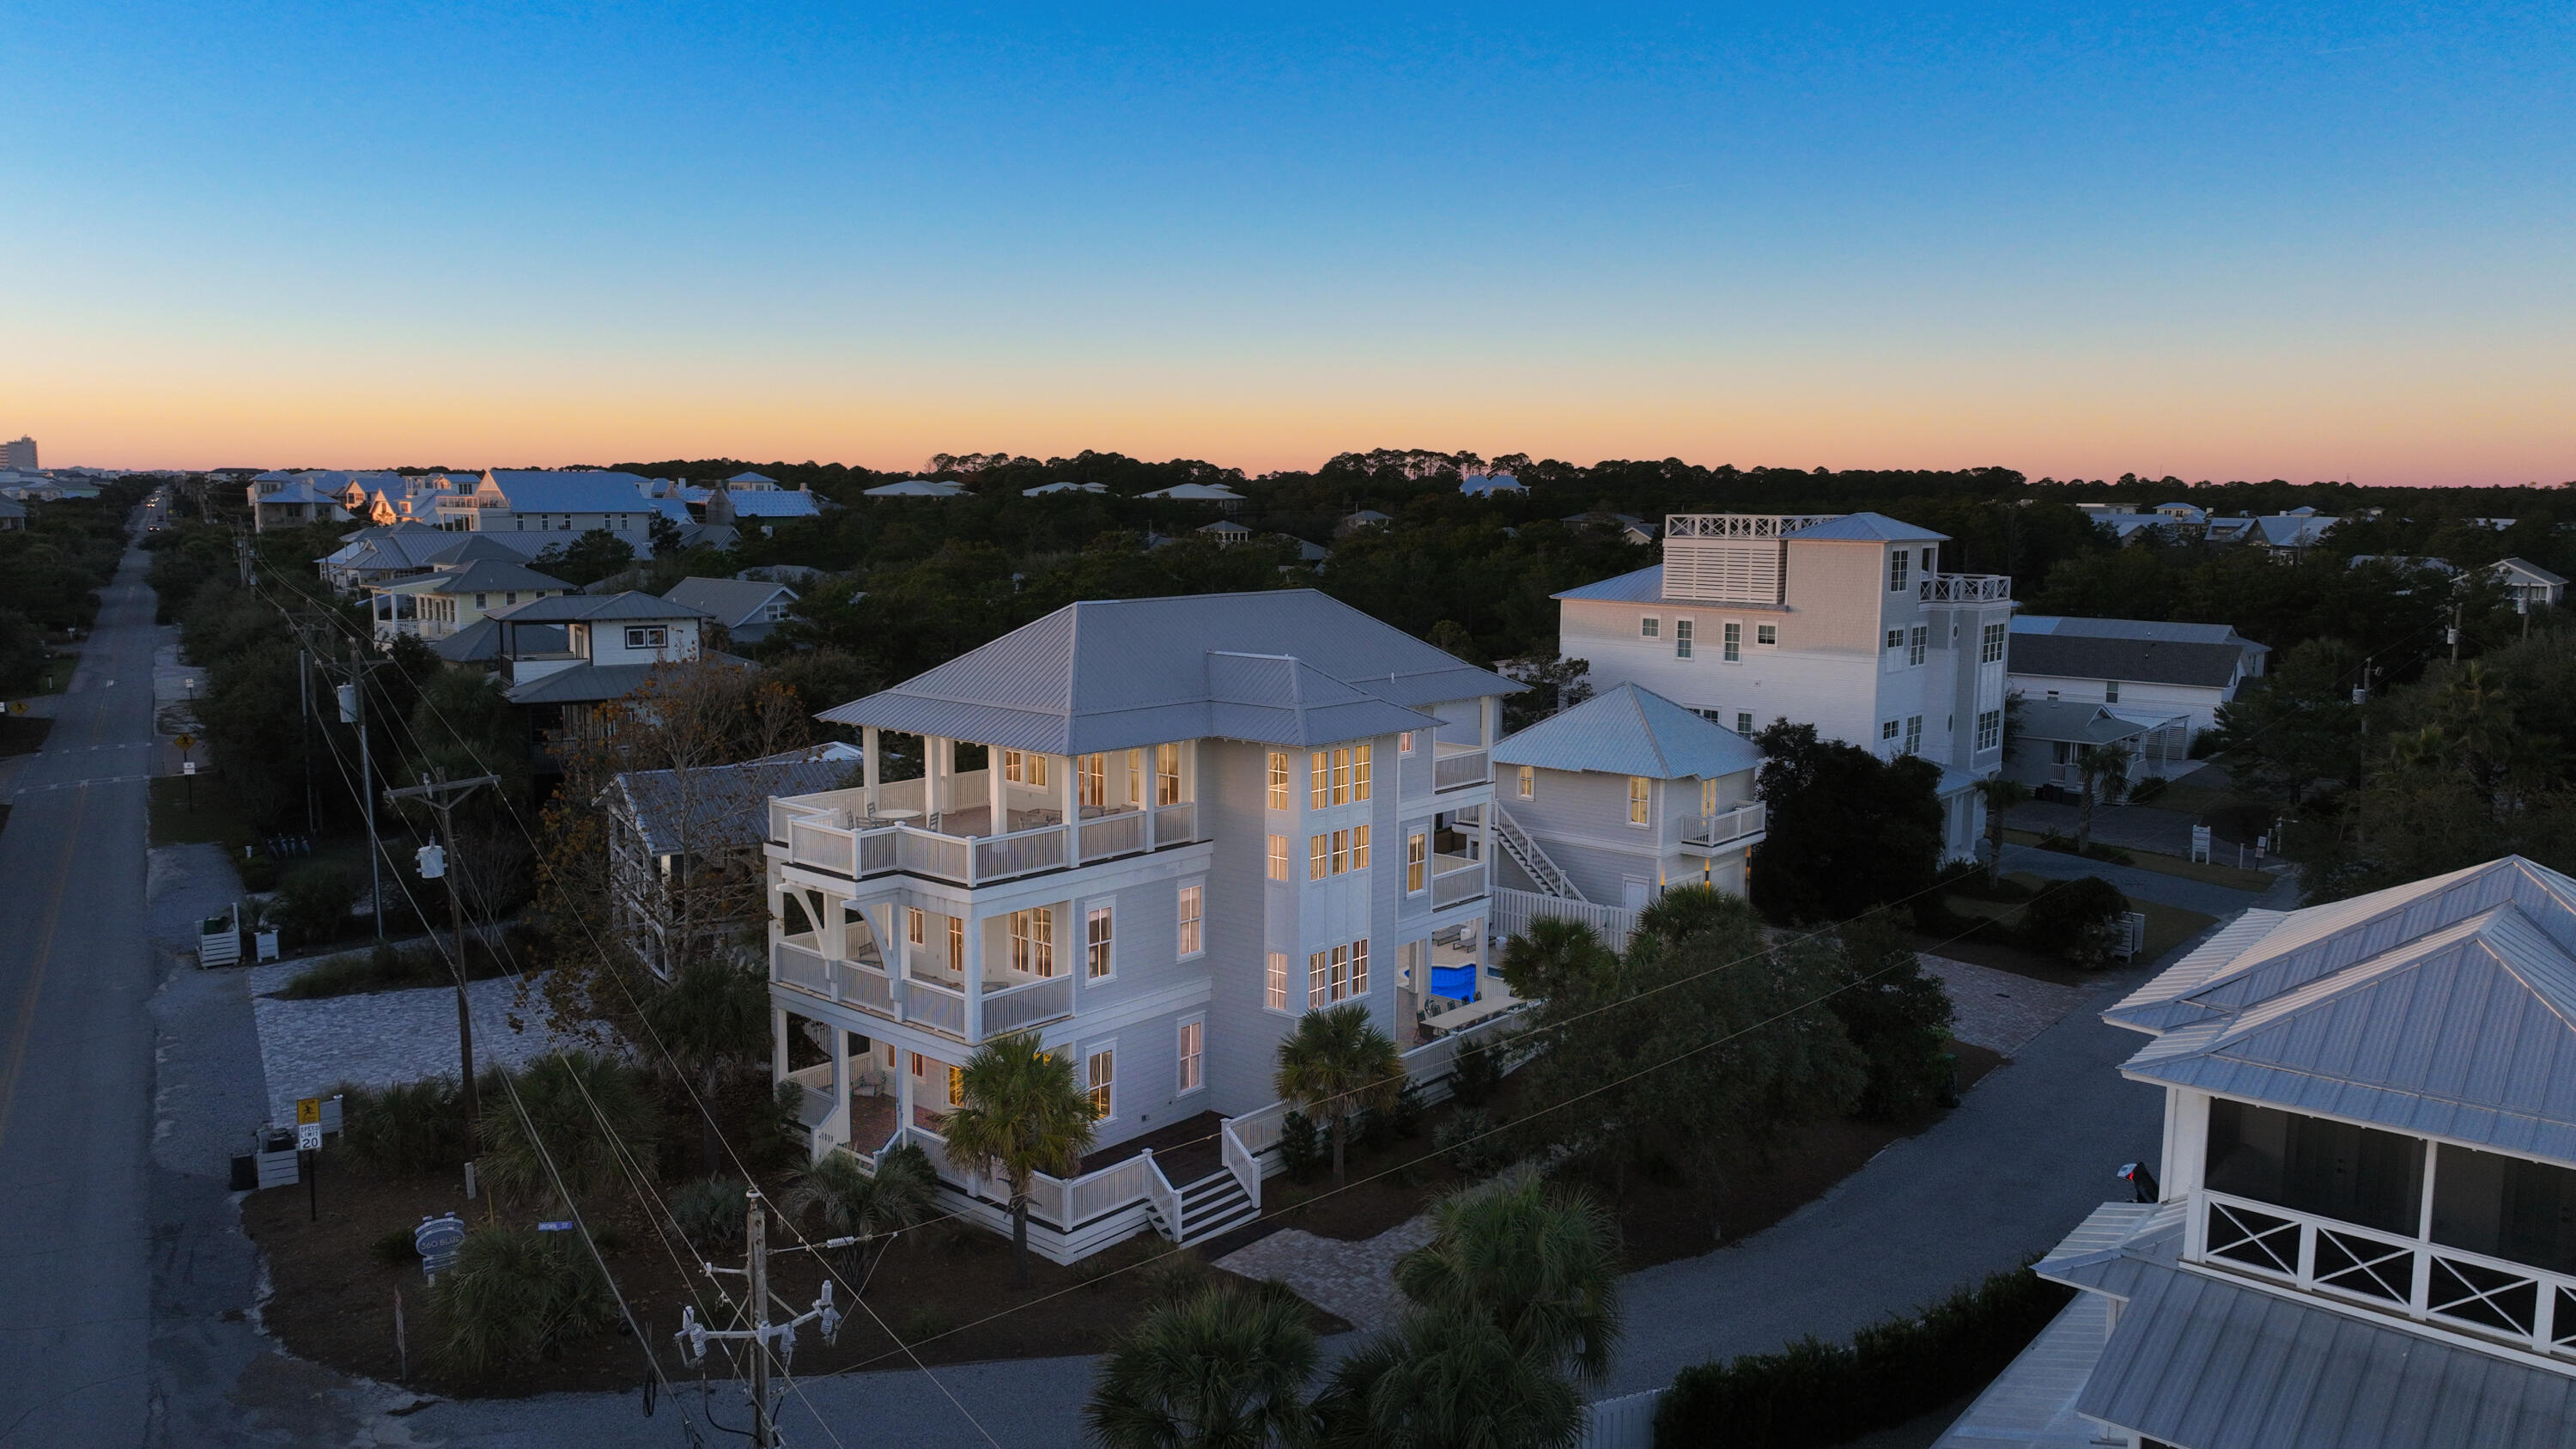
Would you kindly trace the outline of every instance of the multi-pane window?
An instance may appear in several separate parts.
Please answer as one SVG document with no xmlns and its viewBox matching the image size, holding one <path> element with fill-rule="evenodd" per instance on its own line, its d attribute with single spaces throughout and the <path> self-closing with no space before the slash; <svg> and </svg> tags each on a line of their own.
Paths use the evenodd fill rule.
<svg viewBox="0 0 2576 1449">
<path fill-rule="evenodd" d="M 962 917 L 951 916 L 947 918 L 948 966 L 951 973 L 962 973 L 964 969 L 965 945 L 964 933 L 965 923 Z"/>
<path fill-rule="evenodd" d="M 1268 808 L 1275 810 L 1286 810 L 1291 808 L 1288 754 L 1283 751 L 1270 751 L 1268 755 Z"/>
<path fill-rule="evenodd" d="M 1371 799 L 1373 746 L 1361 743 L 1352 748 L 1352 800 L 1357 801 L 1367 801 Z"/>
<path fill-rule="evenodd" d="M 1516 781 L 1516 792 L 1519 799 L 1532 799 L 1534 794 L 1534 767 L 1527 765 L 1517 766 Z"/>
<path fill-rule="evenodd" d="M 1113 974 L 1113 909 L 1105 906 L 1089 909 L 1086 919 L 1086 965 L 1088 977 L 1092 979 L 1105 978 Z"/>
<path fill-rule="evenodd" d="M 1114 1108 L 1114 1049 L 1105 1048 L 1089 1054 L 1087 1065 L 1087 1092 L 1095 1118 L 1106 1119 L 1111 1116 Z"/>
<path fill-rule="evenodd" d="M 2005 659 L 2008 625 L 2000 623 L 1991 623 L 1983 626 L 1981 637 L 1980 663 L 2000 663 Z"/>
<path fill-rule="evenodd" d="M 1268 836 L 1268 879 L 1283 881 L 1289 879 L 1289 839 L 1286 835 L 1273 833 Z"/>
<path fill-rule="evenodd" d="M 1347 748 L 1330 751 L 1330 804 L 1337 805 L 1349 803 L 1351 799 L 1351 751 Z"/>
<path fill-rule="evenodd" d="M 2117 704 L 2120 699 L 2120 682 L 2116 680 L 2105 681 L 2104 703 L 2109 704 Z"/>
<path fill-rule="evenodd" d="M 1267 954 L 1265 981 L 1265 1002 L 1268 1009 L 1284 1012 L 1288 1010 L 1288 957 L 1286 953 L 1273 951 Z"/>
<path fill-rule="evenodd" d="M 1415 832 L 1407 836 L 1405 883 L 1406 893 L 1419 893 L 1426 887 L 1427 873 L 1428 838 L 1425 833 Z"/>
<path fill-rule="evenodd" d="M 1003 753 L 1005 781 L 1043 788 L 1048 784 L 1048 757 L 1041 753 L 1005 749 Z"/>
<path fill-rule="evenodd" d="M 1725 662 L 1740 662 L 1742 649 L 1742 624 L 1736 620 L 1723 623 L 1722 657 Z"/>
<path fill-rule="evenodd" d="M 1911 629 L 1908 644 L 1908 664 L 1918 666 L 1925 663 L 1927 654 L 1929 633 L 1928 626 L 1916 626 Z"/>
<path fill-rule="evenodd" d="M 1398 735 L 1399 750 L 1401 754 L 1409 755 L 1415 753 L 1415 732 L 1407 731 Z"/>
<path fill-rule="evenodd" d="M 963 1068 L 955 1065 L 947 1065 L 946 1070 L 947 1103 L 951 1108 L 963 1106 L 965 1097 L 965 1082 Z"/>
<path fill-rule="evenodd" d="M 1736 721 L 1735 730 L 1740 735 L 1749 737 L 1754 731 L 1752 712 L 1738 711 L 1735 717 Z"/>
<path fill-rule="evenodd" d="M 1889 591 L 1899 591 L 1905 587 L 1909 576 L 1909 556 L 1906 550 L 1900 548 L 1892 551 L 1889 557 Z"/>
<path fill-rule="evenodd" d="M 1904 647 L 1905 637 L 1904 632 L 1901 628 L 1888 630 L 1886 634 L 1886 648 L 1891 651 L 1897 650 Z"/>
<path fill-rule="evenodd" d="M 666 628 L 659 626 L 645 627 L 630 627 L 625 630 L 625 646 L 630 649 L 659 648 L 665 647 L 667 638 Z"/>
<path fill-rule="evenodd" d="M 1978 716 L 1976 729 L 1975 748 L 1980 751 L 1996 748 L 2000 743 L 2000 735 L 2003 712 L 1999 710 L 1985 711 Z"/>
<path fill-rule="evenodd" d="M 925 912 L 918 907 L 906 907 L 906 938 L 909 944 L 918 946 L 926 944 L 926 925 Z"/>
<path fill-rule="evenodd" d="M 1370 843 L 1371 827 L 1365 824 L 1351 827 L 1351 870 L 1366 870 L 1370 863 Z"/>
<path fill-rule="evenodd" d="M 1719 793 L 1719 782 L 1714 779 L 1703 779 L 1700 785 L 1700 812 L 1704 817 L 1718 813 Z"/>
<path fill-rule="evenodd" d="M 1338 829 L 1331 832 L 1329 850 L 1330 870 L 1332 874 L 1345 873 L 1349 867 L 1349 842 L 1350 830 Z"/>
<path fill-rule="evenodd" d="M 1308 1011 L 1321 1009 L 1332 1002 L 1332 950 L 1310 953 Z"/>
<path fill-rule="evenodd" d="M 1673 635 L 1675 657 L 1685 659 L 1692 658 L 1695 633 L 1695 621 L 1685 618 L 1676 620 Z"/>
<path fill-rule="evenodd" d="M 1628 820 L 1630 824 L 1642 826 L 1650 823 L 1651 782 L 1647 777 L 1633 776 L 1629 778 L 1628 795 Z"/>
<path fill-rule="evenodd" d="M 1130 748 L 1126 753 L 1127 785 L 1127 799 L 1141 804 L 1144 798 L 1143 775 L 1143 750 Z"/>
<path fill-rule="evenodd" d="M 1881 742 L 1895 741 L 1898 737 L 1900 726 L 1899 720 L 1890 719 L 1882 722 L 1881 729 Z"/>
<path fill-rule="evenodd" d="M 1097 809 L 1106 808 L 1108 801 L 1106 755 L 1099 753 L 1080 756 L 1078 772 L 1079 805 Z"/>
<path fill-rule="evenodd" d="M 1906 717 L 1902 753 L 1909 755 L 1919 753 L 1923 730 L 1923 715 Z"/>
<path fill-rule="evenodd" d="M 1312 752 L 1310 759 L 1310 790 L 1309 809 L 1325 809 L 1331 802 L 1330 788 L 1331 776 L 1331 752 L 1322 750 Z"/>
<path fill-rule="evenodd" d="M 1778 640 L 1778 625 L 1769 623 L 1757 624 L 1755 641 L 1758 647 L 1776 647 Z"/>
<path fill-rule="evenodd" d="M 1368 987 L 1368 941 L 1364 938 L 1347 945 L 1337 946 L 1310 954 L 1309 985 L 1309 1010 L 1315 1009 L 1366 994 Z"/>
<path fill-rule="evenodd" d="M 1185 957 L 1197 954 L 1203 949 L 1203 886 L 1193 884 L 1180 887 L 1178 901 L 1178 955 Z"/>
<path fill-rule="evenodd" d="M 1019 972 L 1044 977 L 1054 975 L 1052 917 L 1051 907 L 1036 907 L 1009 913 L 1007 924 L 1011 966 Z"/>
<path fill-rule="evenodd" d="M 1349 978 L 1350 994 L 1356 996 L 1365 995 L 1368 990 L 1368 942 L 1364 938 L 1354 942 L 1350 948 L 1350 974 Z"/>
<path fill-rule="evenodd" d="M 1329 835 L 1320 833 L 1310 836 L 1310 880 L 1323 880 L 1329 872 Z"/>
<path fill-rule="evenodd" d="M 1655 616 L 1642 616 L 1640 622 L 1640 638 L 1653 639 L 1660 637 L 1661 625 L 1660 617 Z"/>
<path fill-rule="evenodd" d="M 1155 746 L 1156 778 L 1156 802 L 1158 806 L 1181 804 L 1181 747 L 1176 743 Z"/>
<path fill-rule="evenodd" d="M 1178 1092 L 1185 1093 L 1199 1089 L 1203 1084 L 1203 1050 L 1204 1022 L 1190 1021 L 1180 1024 L 1178 1046 Z"/>
</svg>

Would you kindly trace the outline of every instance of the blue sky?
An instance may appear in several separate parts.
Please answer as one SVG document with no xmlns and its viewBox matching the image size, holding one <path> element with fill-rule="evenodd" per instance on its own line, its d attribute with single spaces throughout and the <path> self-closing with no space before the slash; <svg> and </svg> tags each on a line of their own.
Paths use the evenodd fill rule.
<svg viewBox="0 0 2576 1449">
<path fill-rule="evenodd" d="M 937 449 L 1190 454 L 1261 469 L 1375 445 L 1830 465 L 2012 464 L 2031 472 L 2478 482 L 2575 478 L 2576 7 L 2080 10 L 2059 7 L 1031 8 L 532 6 L 145 7 L 0 4 L 0 188 L 17 201 L 0 252 L 14 343 L 0 359 L 0 429 L 34 431 L 63 462 L 513 462 L 721 453 L 906 465 Z"/>
</svg>

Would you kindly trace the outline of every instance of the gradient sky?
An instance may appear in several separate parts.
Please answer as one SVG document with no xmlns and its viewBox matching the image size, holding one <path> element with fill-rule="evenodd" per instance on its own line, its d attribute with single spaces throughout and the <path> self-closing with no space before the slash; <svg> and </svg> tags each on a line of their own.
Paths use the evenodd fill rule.
<svg viewBox="0 0 2576 1449">
<path fill-rule="evenodd" d="M 282 4 L 168 7 L 0 0 L 0 436 L 35 433 L 50 464 L 481 465 L 720 455 L 910 467 L 937 450 L 1199 456 L 1259 471 L 1372 445 L 1836 467 L 2006 464 L 2037 474 L 2486 483 L 2576 479 L 2576 6 L 2155 8 L 1602 5 L 1067 7 Z"/>
</svg>

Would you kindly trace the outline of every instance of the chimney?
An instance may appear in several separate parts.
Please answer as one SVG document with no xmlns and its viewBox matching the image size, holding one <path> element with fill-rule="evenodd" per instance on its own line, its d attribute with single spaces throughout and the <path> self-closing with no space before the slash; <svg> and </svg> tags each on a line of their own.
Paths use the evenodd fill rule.
<svg viewBox="0 0 2576 1449">
<path fill-rule="evenodd" d="M 735 524 L 735 511 L 728 484 L 718 480 L 704 505 L 703 522 L 709 526 Z"/>
</svg>

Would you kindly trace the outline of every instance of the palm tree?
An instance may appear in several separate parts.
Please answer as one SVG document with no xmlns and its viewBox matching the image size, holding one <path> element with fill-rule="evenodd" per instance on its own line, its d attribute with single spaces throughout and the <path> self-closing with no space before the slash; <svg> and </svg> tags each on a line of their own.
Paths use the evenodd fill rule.
<svg viewBox="0 0 2576 1449">
<path fill-rule="evenodd" d="M 865 1285 L 863 1256 L 870 1243 L 921 1221 L 928 1213 L 935 1188 L 935 1176 L 925 1152 L 915 1144 L 907 1143 L 881 1154 L 872 1174 L 849 1152 L 833 1151 L 799 1172 L 782 1205 L 791 1218 L 818 1211 L 826 1236 L 858 1238 L 843 1250 L 843 1267 L 854 1297 Z"/>
<path fill-rule="evenodd" d="M 1318 1449 L 1570 1449 L 1580 1438 L 1584 1422 L 1582 1399 L 1573 1382 L 1535 1354 L 1518 1349 L 1493 1323 L 1468 1314 L 1416 1307 L 1394 1329 L 1374 1337 L 1336 1365 L 1312 1408 L 1319 1425 Z"/>
<path fill-rule="evenodd" d="M 703 1171 L 718 1172 L 722 1146 L 713 1116 L 713 1102 L 726 1077 L 767 1060 L 771 1049 L 769 1002 L 764 978 L 725 961 L 702 957 L 687 964 L 669 984 L 644 1004 L 642 1015 L 654 1038 L 689 1081 L 698 1098 Z"/>
<path fill-rule="evenodd" d="M 1297 1103 L 1310 1119 L 1320 1117 L 1329 1125 L 1335 1188 L 1345 1185 L 1345 1146 L 1349 1119 L 1362 1109 L 1389 1107 L 1401 1090 L 1406 1072 L 1394 1040 L 1371 1021 L 1365 1005 L 1354 1002 L 1306 1014 L 1280 1044 L 1274 1085 L 1281 1098 Z"/>
<path fill-rule="evenodd" d="M 952 1160 L 981 1164 L 1008 1185 L 1017 1258 L 1016 1285 L 1025 1288 L 1029 1282 L 1027 1219 L 1031 1181 L 1038 1172 L 1070 1177 L 1092 1142 L 1097 1110 L 1074 1072 L 1073 1064 L 1041 1049 L 1036 1033 L 998 1037 L 977 1050 L 963 1069 L 962 1104 L 949 1113 L 943 1133 Z"/>
<path fill-rule="evenodd" d="M 1999 776 L 1979 781 L 1976 787 L 1983 800 L 1986 813 L 1986 832 L 1988 847 L 1988 872 L 1990 878 L 2001 876 L 2000 859 L 2005 837 L 2005 817 L 2009 810 L 2031 798 L 2029 789 L 2024 783 Z"/>
<path fill-rule="evenodd" d="M 1585 1193 L 1554 1190 L 1533 1168 L 1521 1167 L 1445 1198 L 1432 1209 L 1433 1240 L 1398 1260 L 1395 1277 L 1406 1297 L 1426 1307 L 1455 1311 L 1491 1321 L 1515 1346 L 1590 1379 L 1605 1374 L 1619 1330 L 1619 1237 L 1609 1214 Z"/>
<path fill-rule="evenodd" d="M 2081 745 L 2075 751 L 2074 760 L 2081 777 L 2082 791 L 2079 802 L 2079 816 L 2076 842 L 2078 855 L 2089 849 L 2094 809 L 2098 795 L 2106 791 L 2115 793 L 2125 790 L 2132 757 L 2125 746 L 2117 743 L 2105 745 Z"/>
<path fill-rule="evenodd" d="M 1103 1449 L 1267 1449 L 1306 1445 L 1312 1439 L 1313 1417 L 1300 1398 L 1315 1369 L 1316 1349 L 1303 1304 L 1292 1294 L 1214 1286 L 1189 1299 L 1155 1307 L 1106 1354 L 1084 1415 L 1089 1438 Z"/>
<path fill-rule="evenodd" d="M 609 1058 L 577 1050 L 540 1056 L 510 1079 L 516 1090 L 487 1090 L 482 1099 L 480 1128 L 485 1147 L 480 1170 L 486 1179 L 503 1190 L 550 1193 L 559 1175 L 564 1191 L 576 1200 L 621 1170 L 620 1158 L 651 1164 L 659 1114 L 637 1071 Z"/>
<path fill-rule="evenodd" d="M 1529 921 L 1523 932 L 1507 941 L 1500 965 L 1505 979 L 1515 996 L 1527 1000 L 1543 1000 L 1554 996 L 1570 984 L 1598 979 L 1617 967 L 1617 957 L 1586 924 L 1560 919 L 1540 918 Z M 1681 892 L 1671 892 L 1663 899 L 1670 900 Z"/>
</svg>

